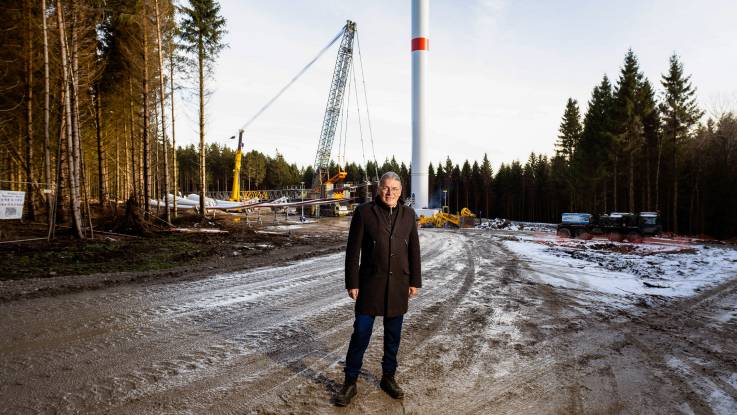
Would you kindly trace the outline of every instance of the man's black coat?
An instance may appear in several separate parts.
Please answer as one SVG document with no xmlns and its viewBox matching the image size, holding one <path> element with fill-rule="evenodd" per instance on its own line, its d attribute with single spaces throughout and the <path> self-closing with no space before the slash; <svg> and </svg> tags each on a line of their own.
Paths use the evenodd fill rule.
<svg viewBox="0 0 737 415">
<path fill-rule="evenodd" d="M 394 209 L 398 209 L 396 219 L 391 233 L 388 208 L 377 196 L 374 201 L 360 205 L 353 214 L 347 245 L 345 265 L 345 279 L 346 289 L 359 288 L 355 309 L 356 313 L 392 317 L 406 314 L 408 307 L 408 287 L 421 288 L 420 249 L 414 210 L 399 203 Z"/>
</svg>

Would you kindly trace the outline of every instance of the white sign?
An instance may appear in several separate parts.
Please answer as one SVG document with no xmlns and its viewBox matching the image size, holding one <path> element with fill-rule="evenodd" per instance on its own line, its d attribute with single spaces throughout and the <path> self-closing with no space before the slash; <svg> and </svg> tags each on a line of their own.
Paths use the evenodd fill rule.
<svg viewBox="0 0 737 415">
<path fill-rule="evenodd" d="M 21 219 L 23 211 L 25 192 L 19 191 L 10 191 L 0 190 L 0 220 L 7 219 Z"/>
</svg>

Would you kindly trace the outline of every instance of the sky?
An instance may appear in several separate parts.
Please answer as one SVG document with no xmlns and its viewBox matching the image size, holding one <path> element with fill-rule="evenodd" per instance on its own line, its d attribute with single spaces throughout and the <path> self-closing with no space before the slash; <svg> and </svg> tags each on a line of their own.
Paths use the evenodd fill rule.
<svg viewBox="0 0 737 415">
<path fill-rule="evenodd" d="M 628 47 L 637 54 L 642 72 L 661 93 L 660 80 L 673 53 L 678 54 L 697 91 L 698 104 L 710 115 L 737 109 L 737 2 L 732 0 L 572 1 L 430 0 L 430 46 L 428 70 L 428 155 L 434 164 L 449 157 L 456 163 L 479 161 L 487 154 L 495 171 L 501 163 L 527 159 L 530 153 L 552 155 L 566 101 L 570 97 L 577 100 L 583 115 L 592 91 L 606 73 L 615 84 Z M 349 161 L 360 163 L 394 157 L 409 165 L 411 158 L 411 0 L 220 0 L 222 14 L 227 22 L 226 48 L 217 59 L 211 79 L 207 80 L 206 142 L 236 146 L 231 137 L 338 33 L 348 19 L 356 21 L 366 89 L 351 90 L 351 102 L 343 101 L 349 112 L 342 154 Z M 337 52 L 337 43 L 245 131 L 245 151 L 257 150 L 273 157 L 277 151 L 301 167 L 314 163 Z M 183 89 L 177 94 L 177 145 L 198 144 L 196 80 L 178 80 Z M 341 138 L 336 134 L 332 155 L 336 159 Z M 365 114 L 369 108 L 371 131 Z M 363 85 L 358 71 L 357 84 Z"/>
</svg>

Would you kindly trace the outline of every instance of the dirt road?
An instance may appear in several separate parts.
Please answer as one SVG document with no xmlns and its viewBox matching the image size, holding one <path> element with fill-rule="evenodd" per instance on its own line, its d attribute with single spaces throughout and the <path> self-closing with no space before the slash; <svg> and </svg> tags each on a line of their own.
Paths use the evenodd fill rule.
<svg viewBox="0 0 737 415">
<path fill-rule="evenodd" d="M 403 401 L 392 401 L 379 388 L 382 330 L 378 321 L 365 361 L 356 399 L 348 408 L 333 407 L 332 400 L 342 381 L 342 368 L 352 321 L 352 303 L 343 288 L 343 253 L 316 257 L 280 267 L 227 273 L 197 280 L 162 283 L 146 282 L 44 298 L 26 299 L 0 304 L 0 400 L 2 413 L 384 413 L 574 414 L 645 413 L 737 413 L 737 278 L 684 300 L 653 300 L 636 307 L 592 300 L 575 289 L 554 288 L 528 272 L 530 265 L 505 248 L 503 232 L 422 230 L 424 286 L 419 297 L 411 301 L 400 350 L 398 378 L 408 395 Z"/>
</svg>

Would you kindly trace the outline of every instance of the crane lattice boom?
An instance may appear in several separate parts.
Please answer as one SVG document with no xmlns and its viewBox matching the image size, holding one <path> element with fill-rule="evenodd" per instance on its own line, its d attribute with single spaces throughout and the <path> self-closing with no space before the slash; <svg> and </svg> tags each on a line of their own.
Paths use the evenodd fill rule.
<svg viewBox="0 0 737 415">
<path fill-rule="evenodd" d="M 329 179 L 328 169 L 333 142 L 340 115 L 343 98 L 351 66 L 353 54 L 353 44 L 356 27 L 356 23 L 349 20 L 344 27 L 343 33 L 335 66 L 326 108 L 315 163 L 316 173 L 313 180 L 313 188 L 318 188 Z"/>
</svg>

